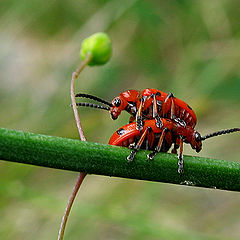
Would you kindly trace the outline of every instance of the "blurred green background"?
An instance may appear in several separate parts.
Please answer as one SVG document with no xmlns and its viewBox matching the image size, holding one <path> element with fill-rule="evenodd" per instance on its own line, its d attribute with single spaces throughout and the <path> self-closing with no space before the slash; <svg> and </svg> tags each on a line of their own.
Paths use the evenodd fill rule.
<svg viewBox="0 0 240 240">
<path fill-rule="evenodd" d="M 117 0 L 71 1 L 32 1 L 0 0 L 0 126 L 32 132 L 72 138 L 79 138 L 70 106 L 70 85 L 71 73 L 79 63 L 79 54 L 80 42 L 90 34 L 100 31 L 107 31 L 113 42 L 113 55 L 111 61 L 103 67 L 89 67 L 82 74 L 77 84 L 77 91 L 96 95 L 109 101 L 124 90 L 133 89 L 156 88 L 167 92 L 171 92 L 191 105 L 198 115 L 197 129 L 203 134 L 226 128 L 239 127 L 240 111 L 240 20 L 240 2 L 228 0 L 208 1 L 190 1 L 186 0 L 158 1 Z M 65 239 L 187 239 L 240 239 L 240 193 L 165 184 L 97 176 L 87 176 L 74 205 L 67 227 Z M 61 219 L 70 193 L 79 173 L 76 173 L 0 161 L 0 239 L 8 240 L 17 239 L 56 239 Z M 125 112 L 117 121 L 112 121 L 107 112 L 91 109 L 79 109 L 82 122 L 88 140 L 106 143 L 114 131 L 129 120 Z M 234 134 L 212 139 L 204 143 L 201 156 L 237 161 L 239 156 L 240 134 Z M 186 145 L 185 154 L 196 154 Z"/>
</svg>

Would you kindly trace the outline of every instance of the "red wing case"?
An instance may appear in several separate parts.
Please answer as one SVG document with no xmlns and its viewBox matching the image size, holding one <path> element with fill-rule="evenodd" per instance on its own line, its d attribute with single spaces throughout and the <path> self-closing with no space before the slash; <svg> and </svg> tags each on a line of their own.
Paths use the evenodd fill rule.
<svg viewBox="0 0 240 240">
<path fill-rule="evenodd" d="M 121 143 L 126 140 L 130 138 L 140 134 L 141 133 L 137 130 L 136 129 L 136 122 L 134 122 L 126 125 L 117 130 L 111 137 L 109 141 L 109 144 L 112 145 L 121 146 Z"/>
</svg>

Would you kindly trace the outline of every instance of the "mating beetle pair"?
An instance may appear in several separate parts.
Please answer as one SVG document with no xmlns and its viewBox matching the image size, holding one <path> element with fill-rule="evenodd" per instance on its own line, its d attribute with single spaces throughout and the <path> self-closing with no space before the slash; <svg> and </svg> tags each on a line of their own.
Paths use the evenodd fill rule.
<svg viewBox="0 0 240 240">
<path fill-rule="evenodd" d="M 113 119 L 116 120 L 123 110 L 127 111 L 131 115 L 129 121 L 130 123 L 122 127 L 115 132 L 109 140 L 109 144 L 119 146 L 130 147 L 132 150 L 130 154 L 127 158 L 129 162 L 133 160 L 136 153 L 140 148 L 148 149 L 153 151 L 146 158 L 151 161 L 158 152 L 167 152 L 174 143 L 172 153 L 177 153 L 177 149 L 180 148 L 178 156 L 178 172 L 182 174 L 184 165 L 183 158 L 183 143 L 189 143 L 193 149 L 197 152 L 201 151 L 202 147 L 202 141 L 215 136 L 240 131 L 240 128 L 236 128 L 224 130 L 212 133 L 203 137 L 193 128 L 196 126 L 197 120 L 195 113 L 189 105 L 183 101 L 174 97 L 172 93 L 166 93 L 156 89 L 149 89 L 147 88 L 142 91 L 130 90 L 123 92 L 117 97 L 114 98 L 111 103 L 97 97 L 87 94 L 76 94 L 76 97 L 88 98 L 104 104 L 105 106 L 89 103 L 77 103 L 77 106 L 83 106 L 103 109 L 109 111 Z"/>
</svg>

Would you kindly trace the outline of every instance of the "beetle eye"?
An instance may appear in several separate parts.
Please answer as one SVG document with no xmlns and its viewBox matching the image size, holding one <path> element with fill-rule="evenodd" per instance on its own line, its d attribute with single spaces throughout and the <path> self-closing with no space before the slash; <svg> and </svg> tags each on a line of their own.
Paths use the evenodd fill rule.
<svg viewBox="0 0 240 240">
<path fill-rule="evenodd" d="M 195 138 L 196 142 L 200 142 L 201 140 L 201 136 L 198 132 L 196 133 L 195 134 Z"/>
<path fill-rule="evenodd" d="M 119 107 L 121 104 L 121 100 L 118 98 L 117 98 L 113 101 L 113 105 L 116 105 L 114 106 Z"/>
</svg>

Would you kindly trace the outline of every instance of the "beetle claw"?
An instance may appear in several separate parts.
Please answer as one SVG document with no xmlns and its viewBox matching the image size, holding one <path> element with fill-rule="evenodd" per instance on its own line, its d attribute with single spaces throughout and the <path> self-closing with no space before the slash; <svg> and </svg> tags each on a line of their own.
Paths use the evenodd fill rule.
<svg viewBox="0 0 240 240">
<path fill-rule="evenodd" d="M 156 154 L 157 153 L 153 152 L 147 155 L 147 161 L 152 161 L 154 158 Z"/>
<path fill-rule="evenodd" d="M 136 150 L 134 150 L 136 149 L 132 150 L 129 156 L 126 157 L 128 158 L 126 158 L 128 162 L 129 163 L 133 161 L 136 154 Z"/>
<path fill-rule="evenodd" d="M 130 149 L 134 149 L 136 145 L 135 143 L 131 143 L 133 144 L 129 144 L 128 148 Z"/>
</svg>

